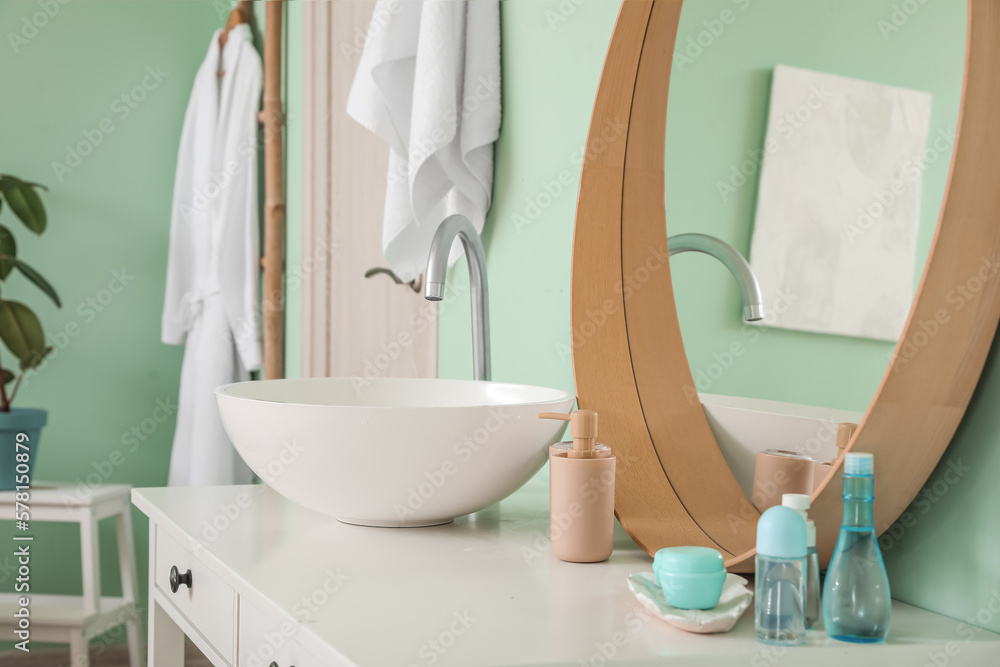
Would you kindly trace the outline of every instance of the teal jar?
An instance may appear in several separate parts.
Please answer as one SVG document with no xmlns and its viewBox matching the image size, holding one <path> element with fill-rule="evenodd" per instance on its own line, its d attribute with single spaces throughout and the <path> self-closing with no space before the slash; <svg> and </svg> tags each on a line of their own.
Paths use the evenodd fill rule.
<svg viewBox="0 0 1000 667">
<path fill-rule="evenodd" d="M 30 480 L 34 472 L 34 468 L 41 429 L 47 422 L 47 410 L 35 408 L 11 408 L 9 413 L 0 412 L 0 491 L 14 490 L 17 485 L 18 476 L 26 474 Z"/>
<path fill-rule="evenodd" d="M 679 609 L 710 609 L 718 604 L 726 579 L 726 571 L 721 553 L 711 548 L 690 546 L 663 548 L 655 554 L 653 566 L 655 575 L 669 605 Z"/>
</svg>

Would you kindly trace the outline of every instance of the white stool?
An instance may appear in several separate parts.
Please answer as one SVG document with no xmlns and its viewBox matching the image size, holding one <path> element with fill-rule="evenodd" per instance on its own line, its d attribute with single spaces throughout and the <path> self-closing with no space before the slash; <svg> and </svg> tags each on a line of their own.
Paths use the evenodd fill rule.
<svg viewBox="0 0 1000 667">
<path fill-rule="evenodd" d="M 0 628 L 8 639 L 15 636 L 9 631 L 16 627 L 13 614 L 19 607 L 16 600 L 21 597 L 30 597 L 31 640 L 39 642 L 70 643 L 71 667 L 89 667 L 88 645 L 91 639 L 119 626 L 126 626 L 130 667 L 145 667 L 145 657 L 141 646 L 140 615 L 137 604 L 138 579 L 135 560 L 129 485 L 102 485 L 91 488 L 66 484 L 33 482 L 28 504 L 31 522 L 73 522 L 80 523 L 83 596 L 18 593 L 0 595 Z M 122 593 L 122 597 L 101 597 L 101 587 L 98 530 L 98 521 L 115 516 Z M 15 515 L 15 491 L 0 492 L 0 519 L 13 519 Z M 36 552 L 35 541 L 12 542 L 16 546 L 31 545 L 31 551 Z M 27 536 L 33 534 L 30 529 L 18 535 Z M 32 580 L 32 590 L 37 586 L 37 581 Z"/>
</svg>

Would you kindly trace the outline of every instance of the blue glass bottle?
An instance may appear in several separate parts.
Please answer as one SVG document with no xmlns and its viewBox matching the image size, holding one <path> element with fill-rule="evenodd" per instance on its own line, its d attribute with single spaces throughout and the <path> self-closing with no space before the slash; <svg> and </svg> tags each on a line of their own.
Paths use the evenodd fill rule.
<svg viewBox="0 0 1000 667">
<path fill-rule="evenodd" d="M 844 504 L 842 526 L 831 562 L 827 571 L 822 602 L 824 627 L 828 637 L 849 642 L 876 642 L 885 640 L 889 630 L 891 611 L 891 599 L 888 579 L 874 528 L 873 513 L 874 484 L 872 455 L 848 453 L 845 457 L 843 498 Z"/>
</svg>

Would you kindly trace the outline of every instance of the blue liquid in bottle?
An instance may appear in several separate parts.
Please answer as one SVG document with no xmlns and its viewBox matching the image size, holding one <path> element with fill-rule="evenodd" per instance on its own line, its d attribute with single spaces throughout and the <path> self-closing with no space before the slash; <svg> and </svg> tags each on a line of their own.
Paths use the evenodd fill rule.
<svg viewBox="0 0 1000 667">
<path fill-rule="evenodd" d="M 872 454 L 849 454 L 845 458 L 844 490 L 843 494 L 844 508 L 842 526 L 831 562 L 827 571 L 822 600 L 824 627 L 828 636 L 841 641 L 866 643 L 884 641 L 888 633 L 891 614 L 891 599 L 888 579 L 874 528 L 873 515 L 874 484 Z"/>
</svg>

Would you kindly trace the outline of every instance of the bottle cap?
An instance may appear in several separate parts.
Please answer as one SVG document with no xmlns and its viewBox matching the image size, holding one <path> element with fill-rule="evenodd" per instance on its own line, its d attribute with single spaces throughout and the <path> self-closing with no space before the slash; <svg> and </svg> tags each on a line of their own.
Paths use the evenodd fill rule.
<svg viewBox="0 0 1000 667">
<path fill-rule="evenodd" d="M 756 550 L 760 556 L 783 558 L 798 558 L 807 556 L 807 539 L 805 522 L 797 511 L 788 507 L 780 506 L 774 506 L 765 511 L 758 520 Z"/>
<path fill-rule="evenodd" d="M 791 493 L 785 493 L 782 497 L 782 505 L 797 510 L 804 512 L 810 508 L 810 496 L 805 494 Z"/>
<path fill-rule="evenodd" d="M 816 531 L 814 522 L 808 518 L 807 511 L 811 505 L 811 501 L 810 496 L 806 494 L 788 493 L 782 495 L 782 505 L 788 507 L 797 511 L 806 523 L 806 530 L 807 548 L 815 547 L 816 541 Z"/>
<path fill-rule="evenodd" d="M 869 453 L 847 453 L 845 456 L 845 474 L 857 476 L 869 476 L 873 475 L 873 455 Z"/>
<path fill-rule="evenodd" d="M 724 570 L 724 560 L 720 552 L 712 548 L 692 546 L 662 548 L 657 551 L 654 557 L 654 571 L 662 571 L 674 574 L 696 574 L 720 572 Z"/>
</svg>

